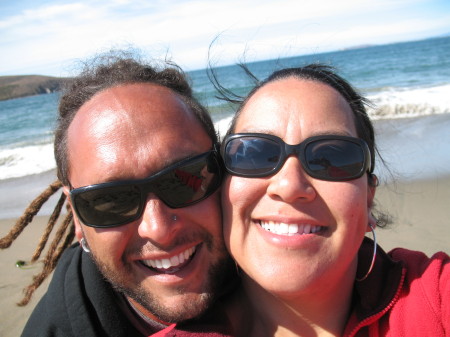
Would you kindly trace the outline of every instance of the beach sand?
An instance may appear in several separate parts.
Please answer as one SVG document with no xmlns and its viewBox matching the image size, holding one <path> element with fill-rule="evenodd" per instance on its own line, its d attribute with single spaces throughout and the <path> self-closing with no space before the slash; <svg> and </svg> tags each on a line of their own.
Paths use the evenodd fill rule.
<svg viewBox="0 0 450 337">
<path fill-rule="evenodd" d="M 441 250 L 450 253 L 450 223 L 449 219 L 450 211 L 448 205 L 450 198 L 450 174 L 449 176 L 421 181 L 398 183 L 396 185 L 380 186 L 377 192 L 377 201 L 380 209 L 391 214 L 394 218 L 393 224 L 389 228 L 377 229 L 377 237 L 380 244 L 386 251 L 396 247 L 405 247 L 410 249 L 423 251 L 429 255 Z M 40 237 L 47 218 L 42 216 L 35 219 L 10 248 L 0 251 L 0 267 L 2 271 L 0 278 L 0 336 L 6 337 L 19 335 L 29 315 L 48 285 L 48 281 L 39 289 L 28 306 L 19 308 L 15 303 L 21 299 L 23 289 L 30 281 L 32 276 L 39 271 L 39 263 L 35 268 L 27 269 L 22 269 L 15 267 L 16 260 L 28 260 L 33 252 L 37 241 Z M 1 219 L 0 224 L 0 235 L 5 235 L 14 222 L 14 219 Z"/>
<path fill-rule="evenodd" d="M 376 230 L 379 245 L 387 251 L 398 246 L 425 252 L 429 256 L 438 251 L 450 252 L 450 158 L 449 154 L 450 142 L 450 114 L 439 115 L 397 120 L 382 120 L 375 123 L 380 149 L 397 182 L 393 184 L 388 174 L 377 172 L 385 183 L 378 187 L 376 196 L 377 208 L 393 217 L 393 222 L 388 228 Z M 19 336 L 29 315 L 48 285 L 48 280 L 38 289 L 29 305 L 22 308 L 15 305 L 22 297 L 22 289 L 30 282 L 33 275 L 40 271 L 39 265 L 29 269 L 22 269 L 15 267 L 16 260 L 29 260 L 40 237 L 47 218 L 60 193 L 59 191 L 45 206 L 42 216 L 37 217 L 13 244 L 10 248 L 0 251 L 0 337 Z M 56 179 L 55 172 L 51 171 L 41 174 L 15 179 L 0 181 L 0 236 L 4 236 L 27 205 L 50 183 Z"/>
</svg>

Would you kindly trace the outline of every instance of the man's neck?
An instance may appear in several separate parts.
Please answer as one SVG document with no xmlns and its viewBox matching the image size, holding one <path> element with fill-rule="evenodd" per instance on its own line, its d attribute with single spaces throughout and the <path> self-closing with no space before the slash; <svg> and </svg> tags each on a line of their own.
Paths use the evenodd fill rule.
<svg viewBox="0 0 450 337">
<path fill-rule="evenodd" d="M 154 325 L 154 323 L 160 324 L 165 327 L 166 327 L 171 324 L 170 323 L 162 321 L 152 313 L 136 301 L 131 298 L 127 296 L 125 296 L 126 299 L 130 306 L 136 313 L 139 316 L 150 325 Z"/>
</svg>

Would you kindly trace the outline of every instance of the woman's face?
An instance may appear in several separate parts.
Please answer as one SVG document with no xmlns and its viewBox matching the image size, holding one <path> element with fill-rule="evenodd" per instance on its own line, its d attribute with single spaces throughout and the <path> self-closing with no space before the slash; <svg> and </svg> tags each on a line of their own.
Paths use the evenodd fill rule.
<svg viewBox="0 0 450 337">
<path fill-rule="evenodd" d="M 226 243 L 233 257 L 248 276 L 265 289 L 279 296 L 292 296 L 304 294 L 320 294 L 333 293 L 345 282 L 353 282 L 356 272 L 357 252 L 366 231 L 370 230 L 368 225 L 370 210 L 375 190 L 368 186 L 367 174 L 353 181 L 333 182 L 318 180 L 306 175 L 297 157 L 292 156 L 287 159 L 279 172 L 272 176 L 261 178 L 226 177 L 223 190 L 224 234 Z M 331 87 L 316 81 L 287 78 L 266 85 L 257 91 L 244 107 L 236 124 L 235 133 L 256 132 L 276 135 L 289 144 L 298 144 L 308 137 L 327 134 L 345 135 L 357 137 L 352 111 L 345 99 Z M 279 234 L 279 228 L 289 226 L 295 233 Z"/>
</svg>

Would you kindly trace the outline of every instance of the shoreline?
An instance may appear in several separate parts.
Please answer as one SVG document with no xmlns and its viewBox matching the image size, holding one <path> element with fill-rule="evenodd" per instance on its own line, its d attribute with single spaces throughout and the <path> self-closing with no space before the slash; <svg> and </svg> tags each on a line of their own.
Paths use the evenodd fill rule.
<svg viewBox="0 0 450 337">
<path fill-rule="evenodd" d="M 377 189 L 375 200 L 379 211 L 390 214 L 393 218 L 393 223 L 385 229 L 376 230 L 379 245 L 386 251 L 399 247 L 422 251 L 429 256 L 438 251 L 450 252 L 450 210 L 448 204 L 450 197 L 450 135 L 450 114 L 416 117 L 415 118 L 375 121 L 375 129 L 378 140 L 378 146 L 390 170 L 384 172 L 384 167 L 377 162 L 377 172 L 382 183 Z M 16 303 L 22 298 L 22 289 L 31 282 L 32 276 L 40 271 L 39 263 L 28 270 L 15 267 L 16 260 L 29 260 L 32 255 L 49 217 L 62 192 L 60 189 L 51 197 L 31 223 L 8 249 L 0 250 L 0 309 L 0 336 L 8 337 L 19 336 L 29 316 L 48 286 L 49 279 L 37 290 L 30 303 L 25 307 L 17 307 Z M 6 235 L 27 206 L 51 183 L 57 179 L 55 169 L 42 173 L 23 177 L 0 180 L 0 236 Z"/>
</svg>

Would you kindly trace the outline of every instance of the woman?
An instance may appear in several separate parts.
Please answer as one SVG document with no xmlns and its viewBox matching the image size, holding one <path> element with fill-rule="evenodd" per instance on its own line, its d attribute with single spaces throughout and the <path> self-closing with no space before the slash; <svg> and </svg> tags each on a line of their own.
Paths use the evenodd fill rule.
<svg viewBox="0 0 450 337">
<path fill-rule="evenodd" d="M 235 334 L 243 336 L 450 336 L 450 257 L 440 252 L 430 259 L 421 253 L 398 248 L 386 255 L 372 240 L 363 238 L 367 232 L 374 232 L 378 222 L 372 214 L 377 178 L 373 173 L 375 148 L 373 128 L 365 109 L 365 100 L 344 80 L 327 67 L 318 64 L 300 68 L 285 69 L 274 73 L 252 91 L 239 107 L 230 129 L 223 142 L 221 152 L 229 175 L 225 180 L 222 191 L 225 242 L 241 271 L 243 290 L 235 299 L 242 311 L 231 313 Z"/>
</svg>

